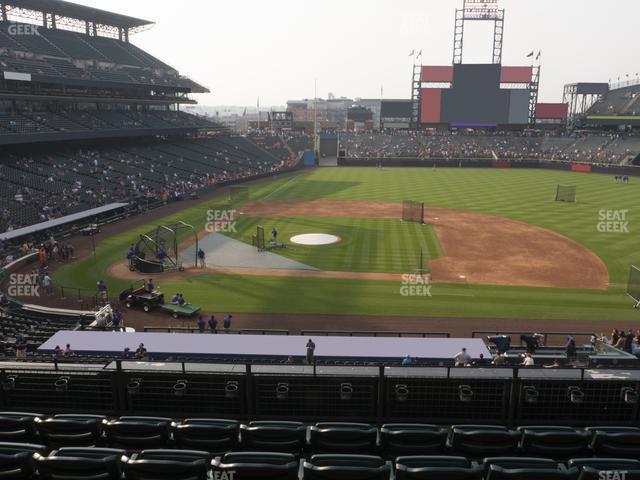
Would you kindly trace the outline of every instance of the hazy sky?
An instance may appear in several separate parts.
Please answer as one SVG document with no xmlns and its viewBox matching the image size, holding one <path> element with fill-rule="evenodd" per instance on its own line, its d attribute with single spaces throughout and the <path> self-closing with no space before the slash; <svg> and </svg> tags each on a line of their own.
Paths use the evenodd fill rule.
<svg viewBox="0 0 640 480">
<path fill-rule="evenodd" d="M 202 105 L 255 105 L 259 95 L 261 106 L 282 105 L 289 99 L 313 97 L 316 78 L 319 97 L 331 92 L 338 96 L 379 98 L 382 85 L 385 98 L 410 98 L 411 62 L 409 55 L 412 49 L 423 50 L 423 64 L 451 64 L 454 20 L 454 10 L 462 5 L 462 0 L 327 0 L 319 2 L 299 0 L 180 0 L 72 0 L 78 3 L 156 21 L 154 28 L 131 37 L 134 43 L 211 89 L 213 93 L 197 98 Z M 501 0 L 501 7 L 506 8 L 503 65 L 528 65 L 526 54 L 533 50 L 542 50 L 541 101 L 561 101 L 563 84 L 578 81 L 606 81 L 640 72 L 640 54 L 637 41 L 640 0 Z M 465 37 L 465 63 L 487 63 L 491 61 L 492 29 L 468 22 Z"/>
</svg>

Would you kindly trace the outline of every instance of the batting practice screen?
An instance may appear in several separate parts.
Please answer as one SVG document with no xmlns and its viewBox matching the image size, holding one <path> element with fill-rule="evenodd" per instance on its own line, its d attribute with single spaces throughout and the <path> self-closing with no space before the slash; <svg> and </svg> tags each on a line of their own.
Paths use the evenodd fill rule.
<svg viewBox="0 0 640 480">
<path fill-rule="evenodd" d="M 556 194 L 556 201 L 573 203 L 576 202 L 576 198 L 577 186 L 559 185 L 558 184 Z"/>
<path fill-rule="evenodd" d="M 630 270 L 627 290 L 627 294 L 637 302 L 640 302 L 640 269 L 634 266 L 631 266 Z"/>
<path fill-rule="evenodd" d="M 403 221 L 413 222 L 423 224 L 424 222 L 424 203 L 413 201 L 403 201 L 402 216 Z"/>
</svg>

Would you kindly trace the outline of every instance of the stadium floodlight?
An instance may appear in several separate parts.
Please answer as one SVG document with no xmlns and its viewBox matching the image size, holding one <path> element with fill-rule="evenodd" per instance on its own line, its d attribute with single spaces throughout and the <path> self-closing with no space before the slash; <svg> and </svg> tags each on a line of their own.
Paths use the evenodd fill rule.
<svg viewBox="0 0 640 480">
<path fill-rule="evenodd" d="M 474 397 L 474 393 L 470 386 L 468 385 L 459 385 L 458 387 L 458 391 L 459 399 L 461 402 L 468 403 L 472 401 Z"/>
<path fill-rule="evenodd" d="M 568 388 L 568 395 L 569 399 L 572 404 L 582 404 L 584 400 L 584 392 L 577 386 L 571 386 L 569 387 Z"/>
</svg>

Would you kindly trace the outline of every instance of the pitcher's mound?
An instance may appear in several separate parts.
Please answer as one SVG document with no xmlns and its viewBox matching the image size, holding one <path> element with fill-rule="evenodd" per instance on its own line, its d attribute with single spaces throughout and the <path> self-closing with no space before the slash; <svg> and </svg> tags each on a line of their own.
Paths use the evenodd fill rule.
<svg viewBox="0 0 640 480">
<path fill-rule="evenodd" d="M 340 238 L 334 235 L 315 233 L 307 234 L 297 235 L 290 238 L 291 242 L 296 244 L 303 245 L 316 246 L 333 244 L 339 242 Z"/>
</svg>

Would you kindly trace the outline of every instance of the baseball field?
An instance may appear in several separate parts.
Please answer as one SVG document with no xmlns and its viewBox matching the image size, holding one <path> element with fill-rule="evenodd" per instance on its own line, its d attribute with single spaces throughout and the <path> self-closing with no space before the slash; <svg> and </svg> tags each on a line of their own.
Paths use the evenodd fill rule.
<svg viewBox="0 0 640 480">
<path fill-rule="evenodd" d="M 224 235 L 249 245 L 258 225 L 263 226 L 267 236 L 275 226 L 279 240 L 289 245 L 270 253 L 310 267 L 313 271 L 258 268 L 214 268 L 159 274 L 154 279 L 165 293 L 184 292 L 189 301 L 208 311 L 278 314 L 351 315 L 598 320 L 634 320 L 640 318 L 640 311 L 632 308 L 633 302 L 625 294 L 630 265 L 640 265 L 640 247 L 636 226 L 640 224 L 640 212 L 636 208 L 640 194 L 640 183 L 615 184 L 611 176 L 543 170 L 506 169 L 329 168 L 310 170 L 250 184 L 250 200 L 233 204 L 234 224 Z M 105 279 L 111 293 L 120 291 L 142 276 L 129 272 L 123 262 L 130 244 L 157 225 L 183 221 L 195 226 L 201 239 L 206 239 L 207 212 L 227 199 L 221 191 L 221 197 L 185 203 L 182 212 L 148 223 L 140 216 L 137 228 L 98 238 L 96 254 L 57 269 L 53 282 L 67 287 L 92 288 L 98 279 Z M 327 233 L 339 237 L 340 242 L 323 246 L 306 246 L 289 243 L 291 236 L 308 233 Z M 406 199 L 425 203 L 425 225 L 401 221 L 401 204 Z M 554 202 L 558 184 L 577 186 L 577 203 Z M 430 273 L 430 288 L 405 289 L 407 283 L 420 284 L 413 275 L 420 267 L 421 251 L 424 269 Z"/>
</svg>

